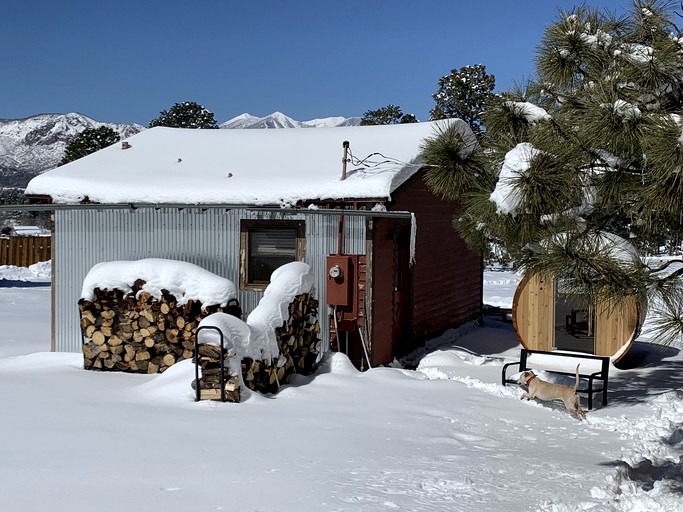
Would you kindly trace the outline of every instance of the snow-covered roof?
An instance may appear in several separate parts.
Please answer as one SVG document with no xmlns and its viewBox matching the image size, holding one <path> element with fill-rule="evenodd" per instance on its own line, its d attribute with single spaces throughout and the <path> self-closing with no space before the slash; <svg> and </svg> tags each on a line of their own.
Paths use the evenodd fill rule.
<svg viewBox="0 0 683 512">
<path fill-rule="evenodd" d="M 12 234 L 19 236 L 46 236 L 50 234 L 49 230 L 36 226 L 22 226 L 16 225 L 11 228 Z"/>
<path fill-rule="evenodd" d="M 399 125 L 276 130 L 199 130 L 158 127 L 146 130 L 127 139 L 130 148 L 124 150 L 120 143 L 35 177 L 26 188 L 27 195 L 50 195 L 54 203 L 77 203 L 86 199 L 98 203 L 138 203 L 288 205 L 307 200 L 388 199 L 393 191 L 418 170 L 420 148 L 424 139 L 436 135 L 436 122 Z M 341 182 L 343 141 L 349 141 L 352 159 L 347 166 L 347 179 Z M 462 128 L 463 133 L 470 133 L 469 127 L 461 120 L 449 120 Z"/>
</svg>

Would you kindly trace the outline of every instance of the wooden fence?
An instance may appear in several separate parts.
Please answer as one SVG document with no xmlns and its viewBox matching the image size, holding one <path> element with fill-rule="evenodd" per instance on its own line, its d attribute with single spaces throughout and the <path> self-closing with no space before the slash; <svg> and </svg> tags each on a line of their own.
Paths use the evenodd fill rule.
<svg viewBox="0 0 683 512">
<path fill-rule="evenodd" d="M 12 237 L 0 237 L 0 265 L 10 265 L 27 267 L 33 264 L 51 259 L 51 236 L 14 236 Z"/>
</svg>

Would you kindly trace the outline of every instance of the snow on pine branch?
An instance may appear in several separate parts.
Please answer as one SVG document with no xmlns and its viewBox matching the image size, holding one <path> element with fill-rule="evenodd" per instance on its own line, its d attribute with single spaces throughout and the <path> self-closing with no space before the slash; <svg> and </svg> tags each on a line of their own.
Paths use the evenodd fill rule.
<svg viewBox="0 0 683 512">
<path fill-rule="evenodd" d="M 550 120 L 551 117 L 546 110 L 530 102 L 506 101 L 505 106 L 509 107 L 514 112 L 524 117 L 529 124 L 535 124 L 541 121 Z"/>
<path fill-rule="evenodd" d="M 642 114 L 641 110 L 636 106 L 630 103 L 620 99 L 611 104 L 605 103 L 601 104 L 601 107 L 612 110 L 617 115 L 622 118 L 624 123 L 640 118 Z"/>
<path fill-rule="evenodd" d="M 497 213 L 503 215 L 507 214 L 516 215 L 521 204 L 523 197 L 522 192 L 518 186 L 520 179 L 529 168 L 534 156 L 541 152 L 532 146 L 532 143 L 521 143 L 516 146 L 506 154 L 502 168 L 501 168 L 498 181 L 494 190 L 490 196 L 490 200 L 496 204 L 497 208 Z"/>
</svg>

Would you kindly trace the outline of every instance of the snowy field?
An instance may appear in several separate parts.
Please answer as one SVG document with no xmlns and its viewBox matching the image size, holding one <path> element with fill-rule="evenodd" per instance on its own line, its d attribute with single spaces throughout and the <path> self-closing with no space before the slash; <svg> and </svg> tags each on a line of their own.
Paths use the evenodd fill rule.
<svg viewBox="0 0 683 512">
<path fill-rule="evenodd" d="M 491 321 L 483 328 L 468 327 L 447 333 L 413 356 L 418 369 L 378 368 L 359 374 L 339 353 L 326 358 L 315 375 L 295 378 L 273 398 L 251 393 L 242 404 L 195 403 L 190 385 L 195 370 L 187 360 L 156 376 L 83 371 L 80 354 L 50 353 L 49 268 L 0 267 L 0 402 L 3 411 L 0 426 L 0 510 L 17 512 L 212 511 L 225 510 L 282 512 L 367 511 L 683 511 L 683 355 L 676 349 L 657 350 L 639 341 L 629 355 L 630 369 L 611 368 L 609 404 L 588 412 L 585 423 L 568 416 L 561 405 L 520 401 L 521 388 L 500 386 L 501 365 L 516 358 L 520 347 L 510 325 Z M 510 306 L 517 278 L 512 272 L 486 272 L 485 294 L 490 305 Z"/>
</svg>

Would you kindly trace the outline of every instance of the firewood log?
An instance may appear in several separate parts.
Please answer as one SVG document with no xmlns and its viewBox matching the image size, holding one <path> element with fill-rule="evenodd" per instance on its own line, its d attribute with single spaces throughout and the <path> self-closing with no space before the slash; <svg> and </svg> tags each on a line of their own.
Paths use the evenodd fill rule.
<svg viewBox="0 0 683 512">
<path fill-rule="evenodd" d="M 103 345 L 105 342 L 105 336 L 102 332 L 102 331 L 97 330 L 92 333 L 91 340 L 97 345 Z"/>
<path fill-rule="evenodd" d="M 161 372 L 177 361 L 193 357 L 196 328 L 200 320 L 211 312 L 226 309 L 218 305 L 211 305 L 207 309 L 197 300 L 178 307 L 176 298 L 166 290 L 162 290 L 161 298 L 154 298 L 149 292 L 143 291 L 144 280 L 136 280 L 131 293 L 125 294 L 120 290 L 97 289 L 93 291 L 94 300 L 78 300 L 81 313 L 80 325 L 86 342 L 83 347 L 84 367 L 90 369 L 139 372 Z"/>
</svg>

